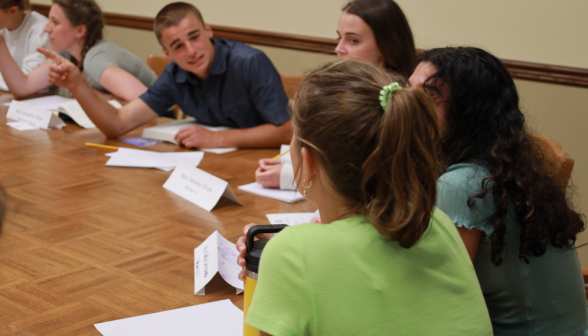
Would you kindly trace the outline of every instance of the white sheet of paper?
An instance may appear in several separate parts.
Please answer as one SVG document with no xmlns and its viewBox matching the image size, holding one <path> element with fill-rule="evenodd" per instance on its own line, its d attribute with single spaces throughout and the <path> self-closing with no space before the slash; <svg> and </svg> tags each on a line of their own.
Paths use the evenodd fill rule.
<svg viewBox="0 0 588 336">
<path fill-rule="evenodd" d="M 170 167 L 161 166 L 157 167 L 152 165 L 151 163 L 143 164 L 134 160 L 119 156 L 114 156 L 107 162 L 106 166 L 126 167 L 135 168 L 153 168 L 162 170 L 168 172 L 173 170 L 176 166 L 168 166 Z"/>
<path fill-rule="evenodd" d="M 303 213 L 289 213 L 269 214 L 265 214 L 271 224 L 285 224 L 291 226 L 293 226 L 305 223 L 310 223 L 313 218 L 315 217 L 315 213 L 311 212 L 307 212 Z"/>
<path fill-rule="evenodd" d="M 243 281 L 238 279 L 238 274 L 242 268 L 237 263 L 237 258 L 238 254 L 236 249 L 236 245 L 228 241 L 216 231 L 194 250 L 194 290 L 196 295 L 204 295 L 206 286 L 218 271 L 225 281 L 237 289 L 237 294 L 242 293 L 244 286 Z"/>
<path fill-rule="evenodd" d="M 218 335 L 230 335 L 239 336 L 243 334 L 243 312 L 238 308 L 228 299 L 219 301 L 166 311 L 107 322 L 95 324 L 96 329 L 104 336 L 171 336 Z"/>
<path fill-rule="evenodd" d="M 218 232 L 216 231 L 211 235 L 200 245 L 194 250 L 194 281 L 195 294 L 200 295 L 205 295 L 205 287 L 218 271 Z"/>
<path fill-rule="evenodd" d="M 285 190 L 264 188 L 262 185 L 256 182 L 245 185 L 239 186 L 238 189 L 261 196 L 271 198 L 289 203 L 293 203 L 298 202 L 304 200 L 304 197 L 296 190 Z"/>
<path fill-rule="evenodd" d="M 63 97 L 58 95 L 51 95 L 51 96 L 29 99 L 21 101 L 31 106 L 34 106 L 51 112 L 56 111 L 61 107 L 66 107 L 66 110 L 60 110 L 60 112 L 70 116 L 80 126 L 86 129 L 94 128 L 96 127 L 86 114 L 76 99 Z M 116 100 L 109 100 L 108 103 L 118 109 L 123 106 Z M 3 104 L 10 107 L 11 103 L 10 103 Z"/>
<path fill-rule="evenodd" d="M 62 120 L 51 112 L 35 106 L 29 105 L 25 103 L 14 100 L 13 99 L 6 115 L 7 119 L 15 120 L 23 122 L 29 125 L 47 130 L 51 128 L 61 128 L 66 125 Z"/>
<path fill-rule="evenodd" d="M 170 176 L 163 186 L 166 189 L 177 194 L 187 200 L 210 212 L 218 202 L 222 196 L 224 196 L 241 205 L 242 205 L 226 181 L 192 166 L 184 162 L 179 162 Z"/>
<path fill-rule="evenodd" d="M 21 121 L 17 121 L 13 122 L 7 122 L 6 124 L 11 127 L 20 131 L 35 130 L 39 129 L 39 127 L 33 126 L 31 126 L 31 125 Z"/>
<path fill-rule="evenodd" d="M 236 248 L 236 244 L 233 244 L 217 232 L 218 236 L 218 252 L 219 272 L 225 281 L 237 289 L 237 295 L 244 290 L 244 282 L 238 279 L 238 275 L 242 268 L 237 263 L 238 252 Z"/>
<path fill-rule="evenodd" d="M 47 96 L 38 98 L 29 99 L 21 101 L 29 105 L 41 108 L 52 112 L 57 110 L 58 106 L 64 106 L 72 104 L 78 102 L 72 98 L 66 98 L 62 96 L 56 95 Z M 5 103 L 6 106 L 10 106 L 12 103 Z"/>
<path fill-rule="evenodd" d="M 181 160 L 194 167 L 199 165 L 203 158 L 204 154 L 203 152 L 179 152 L 163 153 L 151 151 L 125 148 L 121 148 L 116 152 L 107 153 L 106 156 L 110 157 L 110 161 L 107 161 L 106 166 L 134 167 L 147 168 L 157 168 L 166 171 L 170 171 L 177 166 L 177 165 Z"/>
<path fill-rule="evenodd" d="M 236 148 L 199 148 L 199 150 L 216 154 L 222 154 L 230 152 L 235 151 L 238 149 Z"/>
</svg>

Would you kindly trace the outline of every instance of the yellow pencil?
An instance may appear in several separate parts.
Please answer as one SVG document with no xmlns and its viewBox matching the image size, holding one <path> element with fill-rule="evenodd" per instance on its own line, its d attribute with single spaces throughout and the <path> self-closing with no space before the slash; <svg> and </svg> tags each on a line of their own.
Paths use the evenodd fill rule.
<svg viewBox="0 0 588 336">
<path fill-rule="evenodd" d="M 91 143 L 86 143 L 85 145 L 88 147 L 102 148 L 105 149 L 118 150 L 119 148 L 120 147 L 113 146 L 103 145 Z"/>
<path fill-rule="evenodd" d="M 287 150 L 282 153 L 281 153 L 273 158 L 275 160 L 279 159 L 280 158 L 286 154 L 289 153 L 290 149 Z"/>
</svg>

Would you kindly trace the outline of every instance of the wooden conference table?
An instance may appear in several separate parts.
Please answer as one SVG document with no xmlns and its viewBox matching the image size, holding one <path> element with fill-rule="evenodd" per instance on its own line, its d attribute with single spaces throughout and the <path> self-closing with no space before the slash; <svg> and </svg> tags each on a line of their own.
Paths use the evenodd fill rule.
<svg viewBox="0 0 588 336">
<path fill-rule="evenodd" d="M 216 230 L 234 243 L 242 233 L 242 227 L 251 222 L 267 225 L 266 213 L 315 211 L 315 207 L 307 201 L 289 204 L 245 193 L 236 189 L 240 185 L 253 182 L 258 159 L 275 156 L 278 149 L 242 150 L 220 155 L 206 153 L 199 167 L 228 182 L 242 202 L 241 206 L 224 199 L 209 213 L 161 187 L 171 173 L 152 169 L 105 167 L 107 150 L 85 147 L 86 142 L 137 148 L 117 140 L 108 139 L 97 129 L 85 130 L 71 123 L 60 130 L 18 131 L 6 125 L 7 106 L 2 105 L 12 99 L 11 95 L 3 93 L 0 97 L 0 181 L 9 195 L 9 208 L 0 238 L 0 335 L 101 335 L 92 324 L 230 298 L 241 309 L 244 296 L 235 294 L 235 290 L 218 276 L 207 286 L 205 296 L 194 296 L 194 275 L 193 250 Z M 186 150 L 171 144 L 159 144 L 145 149 L 165 152 Z M 140 136 L 140 129 L 132 132 L 124 137 Z M 165 119 L 158 119 L 149 124 L 162 123 Z"/>
</svg>

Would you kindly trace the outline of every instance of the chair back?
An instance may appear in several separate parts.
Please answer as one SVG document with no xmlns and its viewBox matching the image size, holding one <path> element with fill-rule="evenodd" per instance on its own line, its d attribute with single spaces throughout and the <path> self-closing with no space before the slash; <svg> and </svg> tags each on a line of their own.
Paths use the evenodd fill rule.
<svg viewBox="0 0 588 336">
<path fill-rule="evenodd" d="M 302 80 L 303 76 L 296 75 L 292 75 L 280 74 L 283 86 L 287 96 L 289 99 L 293 99 L 295 93 L 298 86 Z"/>
<path fill-rule="evenodd" d="M 158 77 L 162 74 L 165 68 L 168 64 L 172 62 L 170 59 L 164 56 L 150 54 L 147 58 L 146 64 L 155 72 Z"/>
<path fill-rule="evenodd" d="M 554 169 L 555 182 L 565 191 L 566 188 L 569 182 L 574 164 L 574 160 L 568 157 L 559 143 L 553 139 L 544 135 L 537 134 L 533 134 L 532 137 L 539 145 L 543 151 L 546 159 L 551 163 L 552 169 Z"/>
<path fill-rule="evenodd" d="M 164 56 L 150 54 L 147 58 L 146 63 L 155 73 L 159 78 L 163 72 L 168 64 L 172 62 L 170 59 Z M 183 119 L 186 117 L 176 104 L 174 106 L 174 114 L 176 119 Z"/>
</svg>

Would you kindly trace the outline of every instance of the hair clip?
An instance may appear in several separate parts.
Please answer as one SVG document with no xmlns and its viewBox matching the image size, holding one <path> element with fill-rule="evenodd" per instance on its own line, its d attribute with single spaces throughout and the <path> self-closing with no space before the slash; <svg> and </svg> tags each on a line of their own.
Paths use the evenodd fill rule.
<svg viewBox="0 0 588 336">
<path fill-rule="evenodd" d="M 391 95 L 397 90 L 403 89 L 402 88 L 398 82 L 394 82 L 390 84 L 385 86 L 384 86 L 380 92 L 380 96 L 379 97 L 380 103 L 383 109 L 386 110 L 387 106 L 388 106 Z"/>
</svg>

